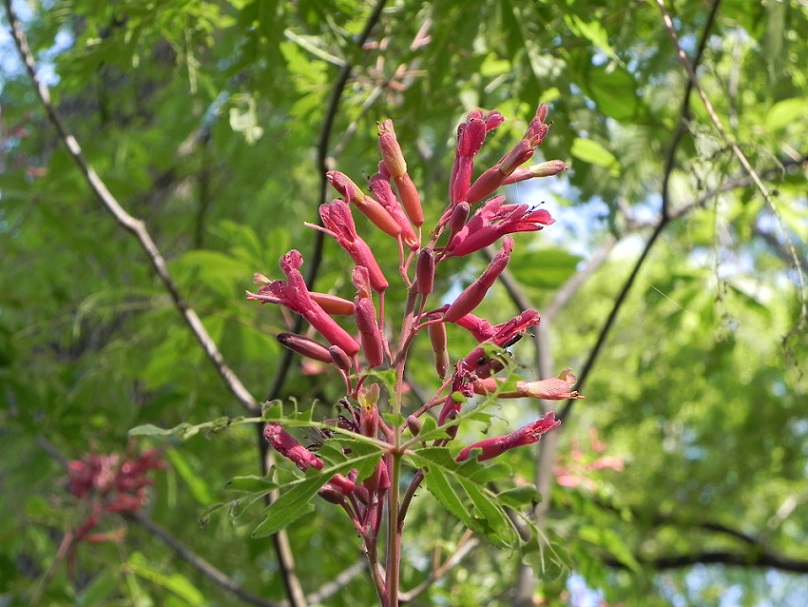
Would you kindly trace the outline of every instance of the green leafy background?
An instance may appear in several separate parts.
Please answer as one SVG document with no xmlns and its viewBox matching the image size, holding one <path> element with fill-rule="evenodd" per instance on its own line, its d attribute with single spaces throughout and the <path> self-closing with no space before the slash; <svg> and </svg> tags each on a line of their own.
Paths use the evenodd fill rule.
<svg viewBox="0 0 808 607">
<path fill-rule="evenodd" d="M 739 605 L 799 605 L 808 592 L 807 330 L 799 322 L 805 294 L 788 242 L 805 268 L 808 216 L 804 169 L 808 142 L 807 10 L 803 3 L 723 1 L 711 20 L 712 5 L 688 0 L 668 5 L 682 46 L 691 58 L 709 27 L 697 75 L 723 126 L 771 191 L 777 214 L 749 180 L 694 92 L 682 118 L 687 79 L 655 3 L 580 0 L 538 2 L 437 0 L 388 2 L 363 49 L 355 44 L 373 8 L 369 3 L 338 0 L 126 1 L 18 2 L 32 49 L 45 70 L 56 105 L 94 167 L 127 210 L 145 221 L 180 288 L 234 369 L 258 400 L 268 395 L 282 356 L 273 335 L 288 328 L 281 311 L 243 300 L 255 270 L 276 278 L 278 257 L 294 246 L 310 261 L 315 236 L 302 222 L 315 220 L 321 181 L 315 157 L 341 64 L 354 66 L 335 115 L 328 148 L 337 166 L 358 181 L 376 170 L 376 121 L 392 116 L 430 224 L 444 208 L 455 126 L 471 108 L 499 109 L 509 120 L 487 140 L 477 167 L 493 164 L 517 138 L 540 100 L 550 104 L 553 126 L 540 155 L 571 164 L 563 177 L 511 189 L 510 201 L 546 202 L 558 222 L 541 233 L 517 236 L 511 273 L 530 304 L 544 311 L 570 280 L 581 280 L 573 298 L 547 322 L 556 371 L 582 368 L 658 217 L 664 190 L 671 214 L 693 207 L 664 226 L 624 303 L 558 439 L 556 471 L 576 469 L 580 484 L 552 488 L 545 528 L 551 550 L 527 539 L 516 549 L 498 548 L 517 536 L 504 506 L 527 512 L 535 497 L 536 449 L 515 450 L 502 466 L 456 465 L 446 453 L 416 448 L 408 462 L 429 465 L 427 488 L 417 494 L 406 526 L 402 589 L 413 588 L 457 549 L 465 524 L 486 539 L 416 600 L 422 605 L 513 605 L 521 562 L 542 561 L 535 596 L 546 605 L 582 605 L 581 591 L 620 605 L 723 605 L 727 595 Z M 155 474 L 147 515 L 192 551 L 215 565 L 256 596 L 279 602 L 285 595 L 271 541 L 264 536 L 286 521 L 303 588 L 312 593 L 361 558 L 358 540 L 344 512 L 312 497 L 322 479 L 281 464 L 277 482 L 293 489 L 269 519 L 257 497 L 275 486 L 262 484 L 253 426 L 220 422 L 190 435 L 128 430 L 148 423 L 162 429 L 235 418 L 243 413 L 197 345 L 137 245 L 98 204 L 48 122 L 6 36 L 0 39 L 0 515 L 0 604 L 20 606 L 53 562 L 62 534 L 82 519 L 81 506 L 66 493 L 62 458 L 152 446 L 165 450 L 168 468 Z M 48 583 L 41 605 L 232 605 L 240 600 L 207 579 L 143 524 L 113 517 L 103 528 L 127 527 L 126 541 L 80 546 L 72 575 L 62 566 Z M 342 383 L 332 375 L 304 376 L 295 359 L 279 397 L 320 419 L 332 416 Z M 463 425 L 458 439 L 463 444 L 512 430 L 540 414 L 535 403 L 489 406 L 484 423 Z M 316 288 L 350 297 L 345 256 L 327 240 Z M 426 340 L 416 340 L 409 372 L 413 385 L 428 394 L 437 386 Z M 485 259 L 447 262 L 436 287 L 449 294 L 480 272 Z M 323 604 L 372 606 L 377 598 L 362 572 Z M 520 310 L 500 287 L 481 304 L 478 314 L 502 323 Z M 358 220 L 390 278 L 396 277 L 396 247 Z M 366 445 L 344 461 L 329 460 L 335 471 L 372 465 L 379 452 Z M 515 347 L 520 375 L 536 377 L 530 339 Z M 463 356 L 473 344 L 460 330 L 449 333 L 453 356 Z M 401 311 L 404 290 L 389 289 L 388 318 Z M 604 455 L 623 460 L 622 471 L 588 466 Z M 411 44 L 425 22 L 427 39 Z"/>
</svg>

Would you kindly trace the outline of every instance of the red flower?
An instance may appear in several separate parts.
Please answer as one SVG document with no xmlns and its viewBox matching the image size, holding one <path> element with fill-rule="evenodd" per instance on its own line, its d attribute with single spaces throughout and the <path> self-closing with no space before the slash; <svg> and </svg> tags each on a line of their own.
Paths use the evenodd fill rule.
<svg viewBox="0 0 808 607">
<path fill-rule="evenodd" d="M 443 251 L 443 257 L 464 256 L 476 252 L 497 241 L 500 237 L 511 233 L 541 230 L 545 225 L 551 225 L 554 221 L 547 210 L 533 207 L 523 204 L 503 204 L 505 196 L 497 196 L 488 201 L 474 214 L 469 222 L 459 231 L 451 239 Z"/>
<path fill-rule="evenodd" d="M 494 458 L 509 450 L 520 446 L 524 446 L 538 442 L 543 434 L 561 424 L 560 420 L 556 420 L 553 412 L 549 412 L 543 417 L 509 435 L 489 438 L 475 443 L 461 450 L 455 461 L 461 462 L 469 459 L 473 450 L 482 450 L 477 461 L 482 461 Z"/>
<path fill-rule="evenodd" d="M 280 267 L 287 277 L 287 281 L 279 280 L 272 282 L 261 287 L 257 294 L 247 292 L 248 300 L 255 300 L 264 303 L 274 303 L 281 304 L 301 315 L 332 344 L 340 347 L 350 356 L 356 355 L 360 348 L 359 344 L 330 316 L 312 299 L 299 268 L 303 262 L 302 257 L 297 250 L 292 250 L 281 258 Z M 348 204 L 340 201 L 344 206 Z"/>
<path fill-rule="evenodd" d="M 327 233 L 333 236 L 352 258 L 356 265 L 367 268 L 373 289 L 379 292 L 384 291 L 389 285 L 371 250 L 367 244 L 358 234 L 351 213 L 349 205 L 342 200 L 334 200 L 329 204 L 324 204 L 320 206 L 319 212 Z"/>
<path fill-rule="evenodd" d="M 274 448 L 283 456 L 290 460 L 299 468 L 305 472 L 310 466 L 322 471 L 323 465 L 323 461 L 311 453 L 304 447 L 278 423 L 271 422 L 266 425 L 263 433 L 265 437 L 273 448 Z"/>
</svg>

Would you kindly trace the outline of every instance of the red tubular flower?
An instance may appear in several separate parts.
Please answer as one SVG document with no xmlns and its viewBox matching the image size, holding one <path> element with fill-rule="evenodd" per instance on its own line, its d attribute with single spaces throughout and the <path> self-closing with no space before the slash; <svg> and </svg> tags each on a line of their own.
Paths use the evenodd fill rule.
<svg viewBox="0 0 808 607">
<path fill-rule="evenodd" d="M 486 341 L 500 348 L 506 348 L 519 338 L 530 328 L 540 323 L 540 317 L 537 311 L 530 309 L 508 321 L 493 328 L 494 332 Z M 457 365 L 459 369 L 474 373 L 479 377 L 486 377 L 491 374 L 491 362 L 482 345 L 475 348 L 463 359 Z"/>
<path fill-rule="evenodd" d="M 526 167 L 519 167 L 504 180 L 502 185 L 509 185 L 530 179 L 557 175 L 562 172 L 568 170 L 569 167 L 563 162 L 559 160 L 553 160 Z"/>
<path fill-rule="evenodd" d="M 497 398 L 534 398 L 548 400 L 584 399 L 578 392 L 571 389 L 577 381 L 576 376 L 571 373 L 571 368 L 567 368 L 560 373 L 558 377 L 534 381 L 518 381 L 514 390 L 498 392 Z M 496 392 L 503 383 L 494 378 L 477 379 L 474 385 L 475 393 L 483 395 Z"/>
<path fill-rule="evenodd" d="M 311 453 L 304 447 L 278 423 L 272 422 L 266 424 L 263 434 L 272 447 L 276 449 L 280 454 L 290 460 L 300 469 L 305 472 L 310 466 L 322 471 L 324 465 L 323 461 Z"/>
<path fill-rule="evenodd" d="M 466 195 L 471 183 L 473 168 L 473 158 L 479 151 L 485 139 L 487 128 L 481 111 L 476 110 L 469 113 L 465 122 L 459 125 L 457 131 L 457 140 L 455 158 L 450 177 L 449 194 L 450 201 L 453 205 L 466 200 Z"/>
<path fill-rule="evenodd" d="M 256 294 L 247 292 L 248 300 L 254 300 L 264 303 L 278 303 L 301 315 L 333 345 L 339 346 L 351 357 L 359 351 L 359 344 L 330 316 L 311 297 L 299 268 L 303 262 L 302 257 L 297 250 L 292 250 L 281 258 L 280 267 L 287 277 L 287 281 L 278 280 L 265 285 Z"/>
<path fill-rule="evenodd" d="M 397 224 L 401 227 L 401 234 L 402 240 L 407 247 L 414 251 L 419 249 L 420 243 L 418 238 L 409 220 L 403 210 L 390 184 L 390 177 L 386 170 L 383 163 L 380 163 L 379 172 L 373 175 L 368 181 L 368 186 L 371 191 Z"/>
<path fill-rule="evenodd" d="M 474 215 L 471 219 L 455 236 L 443 250 L 443 257 L 463 256 L 473 253 L 495 242 L 504 235 L 519 232 L 540 230 L 554 222 L 548 211 L 544 209 L 538 209 L 522 204 L 503 204 L 505 196 L 497 196 L 485 203 Z"/>
<path fill-rule="evenodd" d="M 328 171 L 325 176 L 336 190 L 345 197 L 347 202 L 352 203 L 372 222 L 380 229 L 395 239 L 403 232 L 401 227 L 381 204 L 370 196 L 366 196 L 352 180 L 343 173 L 336 171 Z"/>
<path fill-rule="evenodd" d="M 494 257 L 479 279 L 468 286 L 455 301 L 449 306 L 444 315 L 445 322 L 454 322 L 471 312 L 481 301 L 507 265 L 513 248 L 513 241 L 510 237 L 506 237 L 500 250 Z"/>
<path fill-rule="evenodd" d="M 418 193 L 407 172 L 407 166 L 396 136 L 392 120 L 388 119 L 378 124 L 378 142 L 384 165 L 396 184 L 403 208 L 413 225 L 420 227 L 424 222 L 424 217 Z"/>
<path fill-rule="evenodd" d="M 472 204 L 481 200 L 493 192 L 522 164 L 533 156 L 535 147 L 541 143 L 550 128 L 544 122 L 547 116 L 548 108 L 545 104 L 539 104 L 536 113 L 523 137 L 512 150 L 505 155 L 496 165 L 483 173 L 471 186 L 468 190 L 465 200 Z"/>
<path fill-rule="evenodd" d="M 325 312 L 331 315 L 337 315 L 348 316 L 353 315 L 353 302 L 344 299 L 334 295 L 330 294 L 315 292 L 310 292 L 311 298 L 322 307 Z"/>
<path fill-rule="evenodd" d="M 534 153 L 534 141 L 527 139 L 523 139 L 495 165 L 481 174 L 468 190 L 466 197 L 468 203 L 473 204 L 481 200 L 493 192 L 503 184 L 504 180 L 522 164 L 531 158 Z"/>
<path fill-rule="evenodd" d="M 381 334 L 376 319 L 376 313 L 375 308 L 371 300 L 366 298 L 357 299 L 355 306 L 355 318 L 357 327 L 359 330 L 363 353 L 370 367 L 379 367 L 383 362 L 383 344 Z"/>
<path fill-rule="evenodd" d="M 508 435 L 498 437 L 494 437 L 477 442 L 462 449 L 455 460 L 459 462 L 468 460 L 474 450 L 482 450 L 477 461 L 482 461 L 494 458 L 511 449 L 532 444 L 538 442 L 543 434 L 561 424 L 560 420 L 556 420 L 553 412 L 549 412 L 542 418 Z"/>
<path fill-rule="evenodd" d="M 493 336 L 496 332 L 495 327 L 491 325 L 489 321 L 469 313 L 455 321 L 455 324 L 462 327 L 470 332 L 477 342 L 482 342 Z"/>
<path fill-rule="evenodd" d="M 378 292 L 384 291 L 389 284 L 384 275 L 367 243 L 359 237 L 348 204 L 340 200 L 334 200 L 329 204 L 322 204 L 319 210 L 321 218 L 326 229 L 348 253 L 358 266 L 364 267 L 368 270 L 372 287 Z M 346 349 L 349 354 L 354 354 L 350 352 Z"/>
<path fill-rule="evenodd" d="M 377 322 L 376 311 L 370 295 L 370 283 L 369 274 L 366 268 L 359 266 L 353 270 L 352 281 L 357 290 L 355 301 L 355 312 L 354 316 L 356 325 L 359 330 L 363 352 L 368 363 L 372 367 L 380 366 L 383 362 L 384 354 L 384 342 Z"/>
</svg>

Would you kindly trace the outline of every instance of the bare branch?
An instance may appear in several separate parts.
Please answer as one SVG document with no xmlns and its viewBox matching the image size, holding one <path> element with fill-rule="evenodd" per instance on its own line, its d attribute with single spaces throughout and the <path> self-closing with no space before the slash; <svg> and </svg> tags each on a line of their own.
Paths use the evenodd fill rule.
<svg viewBox="0 0 808 607">
<path fill-rule="evenodd" d="M 158 524 L 142 513 L 136 513 L 130 517 L 165 543 L 180 558 L 202 573 L 206 577 L 218 585 L 234 594 L 246 603 L 260 607 L 282 607 L 287 604 L 269 601 L 246 591 L 234 580 L 183 545 L 179 540 Z"/>
<path fill-rule="evenodd" d="M 400 592 L 399 597 L 400 603 L 406 603 L 413 600 L 446 574 L 449 570 L 459 563 L 467 554 L 479 544 L 479 540 L 473 538 L 471 530 L 466 530 L 458 543 L 457 550 L 442 564 L 431 572 L 427 578 L 417 586 L 407 592 Z"/>
</svg>

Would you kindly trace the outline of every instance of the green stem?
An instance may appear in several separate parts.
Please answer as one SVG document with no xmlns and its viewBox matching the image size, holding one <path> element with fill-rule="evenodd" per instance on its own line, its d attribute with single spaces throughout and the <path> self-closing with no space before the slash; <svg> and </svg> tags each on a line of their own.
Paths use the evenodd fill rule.
<svg viewBox="0 0 808 607">
<path fill-rule="evenodd" d="M 397 449 L 391 453 L 392 462 L 391 479 L 391 486 L 388 496 L 388 535 L 386 573 L 387 607 L 398 607 L 401 538 L 399 528 L 398 517 L 400 493 L 399 488 L 400 480 L 401 455 Z M 396 428 L 396 443 L 399 443 L 399 430 Z"/>
</svg>

